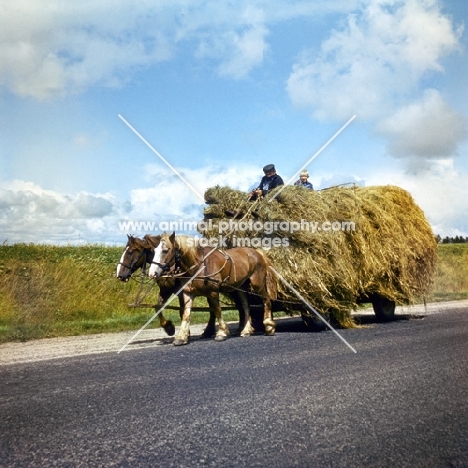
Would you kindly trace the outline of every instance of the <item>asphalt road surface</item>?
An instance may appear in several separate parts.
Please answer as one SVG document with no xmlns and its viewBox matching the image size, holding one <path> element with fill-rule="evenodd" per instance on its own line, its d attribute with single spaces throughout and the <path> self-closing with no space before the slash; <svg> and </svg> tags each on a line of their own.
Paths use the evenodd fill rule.
<svg viewBox="0 0 468 468">
<path fill-rule="evenodd" d="M 306 333 L 299 319 L 281 321 L 276 336 L 233 337 L 222 343 L 198 339 L 183 347 L 175 347 L 163 340 L 158 346 L 131 350 L 0 366 L 0 467 L 33 467 L 50 466 L 85 467 L 280 467 L 468 467 L 468 308 L 450 310 L 420 318 L 401 317 L 392 323 L 381 324 L 368 317 L 364 320 L 366 328 L 338 331 L 357 351 L 356 355 L 332 332 Z"/>
</svg>

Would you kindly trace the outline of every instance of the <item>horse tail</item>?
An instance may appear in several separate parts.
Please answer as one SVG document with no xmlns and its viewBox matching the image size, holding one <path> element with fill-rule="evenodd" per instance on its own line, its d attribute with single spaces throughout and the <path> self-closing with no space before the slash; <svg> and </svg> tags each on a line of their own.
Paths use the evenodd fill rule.
<svg viewBox="0 0 468 468">
<path fill-rule="evenodd" d="M 265 251 L 261 249 L 256 249 L 262 256 L 265 262 L 266 268 L 266 286 L 268 295 L 271 300 L 277 300 L 277 282 L 276 277 L 271 268 L 269 268 L 273 266 L 270 260 L 266 255 Z"/>
</svg>

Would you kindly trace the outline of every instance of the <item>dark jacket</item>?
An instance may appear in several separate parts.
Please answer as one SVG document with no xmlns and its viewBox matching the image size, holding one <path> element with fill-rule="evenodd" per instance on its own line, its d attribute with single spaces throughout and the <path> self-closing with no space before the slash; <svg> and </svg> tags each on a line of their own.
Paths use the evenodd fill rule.
<svg viewBox="0 0 468 468">
<path fill-rule="evenodd" d="M 277 173 L 270 177 L 264 176 L 263 176 L 257 188 L 262 190 L 262 196 L 267 196 L 268 192 L 279 186 L 284 185 L 284 182 L 282 178 Z"/>
</svg>

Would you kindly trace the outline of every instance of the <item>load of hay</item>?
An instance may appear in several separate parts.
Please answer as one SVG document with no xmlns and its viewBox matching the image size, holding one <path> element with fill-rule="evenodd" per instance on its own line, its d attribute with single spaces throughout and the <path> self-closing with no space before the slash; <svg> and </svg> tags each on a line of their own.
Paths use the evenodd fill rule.
<svg viewBox="0 0 468 468">
<path fill-rule="evenodd" d="M 275 268 L 300 294 L 324 315 L 331 315 L 342 327 L 354 326 L 350 314 L 363 299 L 378 295 L 399 304 L 410 304 L 426 295 L 431 285 L 436 262 L 436 244 L 432 230 L 421 209 L 417 206 L 409 193 L 397 186 L 339 187 L 318 191 L 312 191 L 296 186 L 279 187 L 266 198 L 253 202 L 247 200 L 247 194 L 230 188 L 217 186 L 206 190 L 205 224 L 211 223 L 203 233 L 205 237 L 227 236 L 229 246 L 263 247 Z M 279 281 L 279 298 L 284 301 L 297 301 L 297 297 Z M 279 191 L 279 195 L 272 202 L 267 201 Z"/>
</svg>

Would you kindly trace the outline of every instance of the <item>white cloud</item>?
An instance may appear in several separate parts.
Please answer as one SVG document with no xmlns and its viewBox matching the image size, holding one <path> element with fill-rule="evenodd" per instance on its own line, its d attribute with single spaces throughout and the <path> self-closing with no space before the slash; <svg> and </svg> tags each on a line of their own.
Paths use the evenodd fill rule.
<svg viewBox="0 0 468 468">
<path fill-rule="evenodd" d="M 93 85 L 118 86 L 128 78 L 131 67 L 144 66 L 170 58 L 171 48 L 160 31 L 164 29 L 160 24 L 150 28 L 151 23 L 161 13 L 155 8 L 147 9 L 148 15 L 144 15 L 141 7 L 126 1 L 106 1 L 98 2 L 86 1 L 67 3 L 57 0 L 48 2 L 46 6 L 33 0 L 21 0 L 3 4 L 0 13 L 0 84 L 21 96 L 31 96 L 42 99 L 79 91 Z"/>
<path fill-rule="evenodd" d="M 92 221 L 97 219 L 101 220 L 114 216 L 119 207 L 116 199 L 108 194 L 100 195 L 83 192 L 73 195 L 62 194 L 49 190 L 45 190 L 32 182 L 16 181 L 3 183 L 0 189 L 0 231 L 3 237 L 10 242 L 58 242 L 65 243 L 79 239 L 97 242 L 96 233 L 88 227 L 93 225 Z"/>
<path fill-rule="evenodd" d="M 237 79 L 243 78 L 249 74 L 251 70 L 262 63 L 265 54 L 268 49 L 268 45 L 265 39 L 269 32 L 264 23 L 264 15 L 262 10 L 249 6 L 241 17 L 239 30 L 232 30 L 211 38 L 212 43 L 205 42 L 201 44 L 198 50 L 198 57 L 208 56 L 222 60 L 217 70 L 221 76 L 229 76 Z"/>
<path fill-rule="evenodd" d="M 184 43 L 197 59 L 214 59 L 214 66 L 220 75 L 237 79 L 245 76 L 262 63 L 269 46 L 266 41 L 269 25 L 296 17 L 309 16 L 339 11 L 349 11 L 356 2 L 336 2 L 320 1 L 313 2 L 300 0 L 288 2 L 287 6 L 280 0 L 240 0 L 236 2 L 165 0 L 154 2 L 137 2 L 126 0 L 82 0 L 78 2 L 65 2 L 61 0 L 49 0 L 46 5 L 36 0 L 16 0 L 1 3 L 0 12 L 0 85 L 21 97 L 30 96 L 42 100 L 83 91 L 92 86 L 119 87 L 130 81 L 138 70 L 174 58 Z"/>
<path fill-rule="evenodd" d="M 132 210 L 126 218 L 141 219 L 145 217 L 157 215 L 162 216 L 186 216 L 190 214 L 200 216 L 203 204 L 200 198 L 177 176 L 167 168 L 154 164 L 146 166 L 147 177 L 146 178 L 153 187 L 131 190 L 131 200 Z M 230 187 L 246 191 L 251 184 L 260 180 L 262 173 L 259 167 L 239 164 L 235 166 L 211 166 L 194 169 L 181 169 L 180 173 L 196 190 L 202 197 L 207 188 L 217 185 Z"/>
<path fill-rule="evenodd" d="M 404 102 L 408 94 L 413 91 L 428 72 L 443 72 L 441 58 L 458 48 L 458 42 L 462 29 L 455 30 L 448 17 L 440 12 L 439 3 L 434 0 L 385 1 L 371 0 L 361 12 L 349 16 L 345 27 L 332 32 L 329 38 L 322 43 L 320 51 L 306 51 L 295 65 L 287 83 L 287 90 L 293 102 L 298 106 L 312 109 L 314 117 L 321 119 L 346 119 L 355 114 L 362 118 L 373 118 L 389 114 L 395 107 Z"/>
<path fill-rule="evenodd" d="M 120 200 L 110 194 L 92 194 L 85 192 L 66 194 L 44 189 L 30 182 L 18 181 L 5 182 L 0 185 L 0 242 L 7 240 L 11 243 L 25 242 L 62 244 L 66 243 L 89 242 L 101 243 L 124 242 L 126 231 L 120 230 L 119 221 L 125 220 L 154 222 L 156 227 L 163 221 L 167 222 L 175 220 L 200 221 L 203 217 L 203 204 L 183 182 L 167 168 L 150 164 L 146 169 L 151 186 L 132 190 L 129 201 Z M 203 194 L 207 188 L 216 185 L 229 185 L 246 191 L 250 184 L 259 180 L 261 175 L 261 167 L 236 165 L 236 167 L 207 167 L 194 170 L 181 170 L 182 174 Z M 133 234 L 141 235 L 146 233 L 129 229 Z"/>
<path fill-rule="evenodd" d="M 152 164 L 146 168 L 151 186 L 137 189 L 131 192 L 129 201 L 120 200 L 109 194 L 91 194 L 87 193 L 65 194 L 44 189 L 30 182 L 16 181 L 2 184 L 0 188 L 0 242 L 16 243 L 23 242 L 64 244 L 89 243 L 124 243 L 127 233 L 143 236 L 148 230 L 129 227 L 125 230 L 118 223 L 124 221 L 142 221 L 154 223 L 154 231 L 160 232 L 160 223 L 175 221 L 201 221 L 204 206 L 186 185 L 165 169 Z M 377 172 L 365 178 L 366 185 L 378 185 L 393 184 L 407 189 L 425 212 L 435 232 L 443 236 L 468 235 L 468 221 L 465 215 L 468 196 L 467 174 L 455 168 L 453 160 L 434 160 L 430 169 L 415 176 L 402 172 Z M 194 170 L 181 170 L 185 177 L 193 182 L 202 194 L 209 187 L 217 185 L 234 187 L 247 192 L 250 185 L 258 182 L 261 175 L 261 168 L 254 166 L 231 166 L 215 167 L 211 166 Z M 316 175 L 316 182 L 322 179 L 321 186 L 353 181 L 363 186 L 363 179 L 356 176 Z"/>
<path fill-rule="evenodd" d="M 426 91 L 421 99 L 401 108 L 391 116 L 381 122 L 377 126 L 377 131 L 389 140 L 389 151 L 391 155 L 398 157 L 435 158 L 448 157 L 456 153 L 458 145 L 466 138 L 468 121 L 465 116 L 453 110 L 442 98 L 438 91 L 431 89 Z"/>
<path fill-rule="evenodd" d="M 410 192 L 418 205 L 422 208 L 435 233 L 443 237 L 460 235 L 468 236 L 468 220 L 466 213 L 468 194 L 468 173 L 456 167 L 453 159 L 432 160 L 432 164 L 423 171 L 419 170 L 416 174 L 409 174 L 404 171 L 378 171 L 366 178 L 366 185 L 384 185 L 388 184 L 400 186 Z"/>
</svg>

